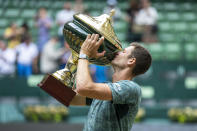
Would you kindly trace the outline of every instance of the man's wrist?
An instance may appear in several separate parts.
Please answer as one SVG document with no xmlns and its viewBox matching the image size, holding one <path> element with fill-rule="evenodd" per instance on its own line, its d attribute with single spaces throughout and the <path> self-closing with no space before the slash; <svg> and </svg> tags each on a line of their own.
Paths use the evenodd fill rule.
<svg viewBox="0 0 197 131">
<path fill-rule="evenodd" d="M 79 58 L 80 59 L 85 59 L 89 61 L 89 57 L 84 53 L 81 53 L 80 51 Z"/>
</svg>

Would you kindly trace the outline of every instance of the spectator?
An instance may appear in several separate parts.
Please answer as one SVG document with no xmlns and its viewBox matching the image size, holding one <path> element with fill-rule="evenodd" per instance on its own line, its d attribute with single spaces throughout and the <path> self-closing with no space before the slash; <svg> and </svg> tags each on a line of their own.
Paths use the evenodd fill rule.
<svg viewBox="0 0 197 131">
<path fill-rule="evenodd" d="M 112 9 L 115 9 L 115 15 L 111 18 L 113 18 L 113 22 L 114 21 L 121 19 L 122 19 L 122 15 L 121 10 L 115 5 L 117 5 L 117 1 L 115 0 L 107 0 L 107 6 L 104 8 L 103 13 L 108 14 L 109 14 Z"/>
<path fill-rule="evenodd" d="M 36 46 L 32 41 L 31 43 L 31 39 L 30 35 L 28 35 L 24 36 L 24 42 L 19 45 L 16 47 L 17 57 L 17 68 L 18 74 L 19 76 L 23 76 L 27 77 L 31 75 L 32 73 L 32 68 L 35 73 L 39 72 L 38 71 L 37 62 L 38 50 Z"/>
<path fill-rule="evenodd" d="M 24 38 L 25 35 L 30 34 L 29 29 L 29 27 L 27 23 L 25 22 L 21 25 L 20 29 L 21 41 L 22 44 L 24 41 L 22 38 Z"/>
<path fill-rule="evenodd" d="M 11 27 L 6 28 L 5 32 L 4 33 L 4 37 L 8 42 L 8 48 L 15 48 L 20 42 L 20 32 L 18 26 L 14 23 L 13 23 L 9 26 Z"/>
<path fill-rule="evenodd" d="M 16 55 L 15 50 L 11 48 L 7 48 L 6 44 L 2 41 L 0 41 L 0 75 L 14 75 L 15 71 L 15 65 Z"/>
<path fill-rule="evenodd" d="M 131 0 L 129 5 L 130 5 L 128 9 L 126 11 L 127 15 L 126 16 L 126 21 L 128 22 L 129 26 L 127 36 L 127 41 L 141 41 L 141 34 L 139 34 L 136 32 L 135 31 L 133 28 L 135 17 L 137 13 L 138 13 L 140 8 L 139 3 L 137 0 Z"/>
<path fill-rule="evenodd" d="M 64 2 L 63 10 L 62 10 L 58 12 L 56 17 L 56 21 L 59 26 L 59 28 L 58 33 L 61 44 L 64 45 L 64 41 L 63 30 L 64 24 L 69 21 L 72 21 L 73 20 L 73 16 L 75 13 L 73 9 L 72 11 L 72 7 L 70 2 L 66 2 L 65 4 Z"/>
<path fill-rule="evenodd" d="M 36 27 L 38 27 L 38 43 L 37 41 L 39 52 L 41 52 L 43 48 L 46 43 L 50 38 L 50 36 L 49 32 L 52 25 L 52 21 L 50 17 L 48 16 L 47 11 L 45 8 L 40 8 L 36 18 Z"/>
<path fill-rule="evenodd" d="M 84 13 L 85 12 L 85 8 L 83 4 L 83 0 L 75 0 L 74 11 L 77 13 Z"/>
<path fill-rule="evenodd" d="M 152 7 L 151 8 L 151 4 L 149 0 L 141 0 L 142 9 L 140 9 L 139 13 L 137 13 L 135 20 L 136 27 L 139 27 L 136 29 L 140 29 L 142 32 L 142 41 L 146 43 L 155 42 L 157 41 L 157 24 L 158 14 L 156 9 Z"/>
<path fill-rule="evenodd" d="M 57 70 L 59 65 L 58 64 L 58 59 L 59 61 L 61 57 L 64 53 L 65 52 L 63 48 L 58 48 L 58 38 L 56 37 L 54 37 L 50 39 L 46 44 L 43 49 L 43 51 L 41 55 L 41 69 L 40 69 L 42 73 L 46 74 L 47 73 L 52 73 Z"/>
</svg>

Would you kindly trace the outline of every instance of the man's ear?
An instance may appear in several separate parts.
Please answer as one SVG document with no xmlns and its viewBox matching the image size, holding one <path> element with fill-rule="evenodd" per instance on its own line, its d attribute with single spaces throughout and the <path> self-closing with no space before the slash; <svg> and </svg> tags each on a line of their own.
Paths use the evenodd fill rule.
<svg viewBox="0 0 197 131">
<path fill-rule="evenodd" d="M 131 66 L 135 65 L 136 61 L 136 58 L 130 58 L 128 61 L 128 65 Z"/>
</svg>

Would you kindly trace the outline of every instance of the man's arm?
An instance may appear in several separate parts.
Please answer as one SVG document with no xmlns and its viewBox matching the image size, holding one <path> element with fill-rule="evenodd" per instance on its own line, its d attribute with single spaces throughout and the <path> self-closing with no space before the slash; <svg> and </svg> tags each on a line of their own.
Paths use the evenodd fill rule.
<svg viewBox="0 0 197 131">
<path fill-rule="evenodd" d="M 76 81 L 77 83 L 77 93 L 78 93 L 82 96 L 103 100 L 112 100 L 112 93 L 110 88 L 107 84 L 101 83 L 97 83 L 93 82 L 93 81 L 90 74 L 88 66 L 89 65 L 89 61 L 85 59 L 79 59 L 77 69 L 77 77 Z M 99 47 L 102 43 L 104 40 L 103 36 L 98 42 L 98 39 L 99 35 L 92 34 L 94 35 L 88 35 L 81 48 L 80 54 L 81 53 L 86 54 L 87 56 L 92 58 L 104 56 L 104 53 L 106 52 L 98 53 L 97 51 Z"/>
<path fill-rule="evenodd" d="M 86 104 L 86 97 L 84 97 L 80 95 L 79 96 L 78 92 L 72 100 L 70 104 L 71 105 L 85 106 Z"/>
</svg>

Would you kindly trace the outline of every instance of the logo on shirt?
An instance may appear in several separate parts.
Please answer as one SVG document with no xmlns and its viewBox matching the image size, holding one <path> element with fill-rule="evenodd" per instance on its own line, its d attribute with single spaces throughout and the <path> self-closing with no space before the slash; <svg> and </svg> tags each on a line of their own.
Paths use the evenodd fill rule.
<svg viewBox="0 0 197 131">
<path fill-rule="evenodd" d="M 120 84 L 116 83 L 113 84 L 117 87 L 115 88 L 117 91 L 121 91 L 122 90 L 120 86 Z"/>
</svg>

